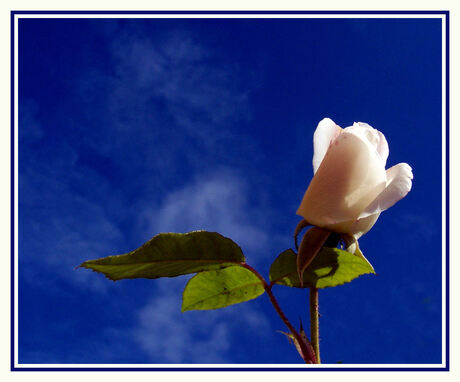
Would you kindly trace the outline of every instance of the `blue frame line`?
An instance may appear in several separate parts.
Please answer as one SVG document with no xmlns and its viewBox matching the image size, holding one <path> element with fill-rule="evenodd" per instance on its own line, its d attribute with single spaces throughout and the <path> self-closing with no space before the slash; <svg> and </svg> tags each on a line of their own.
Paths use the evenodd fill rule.
<svg viewBox="0 0 460 382">
<path fill-rule="evenodd" d="M 84 14 L 82 15 L 91 14 L 126 14 L 130 15 L 141 14 L 215 14 L 291 14 L 373 14 L 377 15 L 386 14 L 432 14 L 448 14 L 449 11 L 445 10 L 434 10 L 432 11 L 428 10 L 408 11 L 410 10 L 402 11 L 363 11 L 359 10 L 355 11 L 330 11 L 328 10 L 322 11 L 259 11 L 255 10 L 251 11 L 190 11 L 192 10 L 184 11 L 179 11 L 175 10 L 171 11 L 123 11 L 121 10 L 103 11 L 104 10 L 96 11 L 30 11 L 21 10 L 23 11 L 12 11 L 13 14 L 73 14 Z"/>
<path fill-rule="evenodd" d="M 449 300 L 450 302 L 450 267 L 449 269 L 450 261 L 449 235 L 450 227 L 450 205 L 449 201 L 450 195 L 449 191 L 450 183 L 449 177 L 450 169 L 450 165 L 449 161 L 450 153 L 449 139 L 450 137 L 450 102 L 449 97 L 450 87 L 449 83 L 450 79 L 449 71 L 450 67 L 449 63 L 450 59 L 449 48 L 450 41 L 449 34 L 449 12 L 447 11 L 445 15 L 446 17 L 445 31 L 446 35 L 446 281 L 445 279 L 446 285 L 446 370 L 449 370 L 450 362 L 450 332 L 449 328 L 450 320 L 449 318 L 450 314 Z"/>
<path fill-rule="evenodd" d="M 449 287 L 450 279 L 449 221 L 450 217 L 449 188 L 450 182 L 449 177 L 450 165 L 449 161 L 450 151 L 449 147 L 450 111 L 449 85 L 450 77 L 449 73 L 450 67 L 449 62 L 450 58 L 449 49 L 450 40 L 449 33 L 449 10 L 385 11 L 239 11 L 120 11 L 28 11 L 24 10 L 18 11 L 12 10 L 10 24 L 11 42 L 10 52 L 11 70 L 11 160 L 10 168 L 11 214 L 11 268 L 10 272 L 11 280 L 10 300 L 11 330 L 10 343 L 11 347 L 10 358 L 11 371 L 147 371 L 226 371 L 305 371 L 309 372 L 326 371 L 450 371 L 450 343 L 449 339 L 450 311 L 449 303 L 450 293 Z M 14 287 L 15 283 L 14 242 L 15 232 L 14 228 L 15 204 L 14 187 L 15 177 L 14 173 L 15 163 L 14 139 L 15 109 L 14 69 L 14 25 L 15 15 L 26 15 L 41 15 L 45 14 L 54 15 L 100 15 L 104 14 L 117 15 L 135 15 L 144 14 L 148 15 L 157 14 L 163 15 L 196 14 L 215 15 L 219 14 L 238 15 L 248 14 L 267 15 L 277 14 L 282 15 L 293 14 L 304 15 L 335 15 L 339 14 L 348 15 L 444 15 L 446 19 L 445 25 L 446 41 L 446 87 L 445 91 L 446 103 L 445 109 L 446 115 L 446 205 L 446 276 L 445 280 L 446 294 L 446 367 L 352 367 L 348 368 L 340 367 L 335 368 L 325 367 L 318 368 L 284 367 L 197 367 L 193 368 L 187 367 L 182 368 L 174 367 L 91 367 L 86 366 L 78 367 L 38 367 L 34 366 L 15 367 L 15 323 L 14 318 L 15 304 Z"/>
<path fill-rule="evenodd" d="M 399 368 L 395 367 L 387 368 L 379 368 L 375 367 L 365 368 L 352 367 L 348 368 L 302 368 L 298 367 L 294 368 L 270 367 L 249 368 L 237 367 L 232 368 L 224 367 L 207 367 L 185 368 L 176 368 L 172 367 L 158 368 L 151 367 L 139 368 L 133 368 L 125 367 L 115 368 L 101 367 L 95 368 L 83 367 L 79 368 L 65 367 L 60 368 L 46 367 L 42 368 L 32 367 L 27 368 L 16 368 L 11 371 L 30 371 L 34 372 L 39 371 L 88 371 L 92 372 L 97 371 L 121 371 L 125 372 L 142 371 L 163 371 L 186 372 L 196 371 L 200 372 L 205 371 L 222 371 L 226 372 L 233 371 L 283 371 L 305 371 L 309 372 L 334 371 L 411 371 L 445 371 L 445 368 L 413 368 Z"/>
<path fill-rule="evenodd" d="M 15 270 L 14 263 L 14 240 L 15 234 L 14 227 L 15 229 L 14 219 L 15 209 L 14 186 L 15 182 L 14 165 L 14 145 L 15 139 L 14 130 L 15 118 L 14 120 L 15 112 L 15 108 L 14 101 L 15 97 L 14 80 L 14 21 L 14 12 L 11 12 L 10 26 L 11 40 L 10 66 L 11 74 L 10 84 L 11 88 L 11 100 L 10 104 L 11 110 L 11 136 L 10 149 L 11 153 L 10 168 L 11 173 L 10 188 L 10 192 L 11 204 L 10 209 L 11 227 L 10 231 L 11 237 L 10 236 L 11 256 L 10 262 L 11 266 L 10 275 L 11 280 L 10 299 L 11 308 L 10 313 L 11 330 L 10 339 L 11 351 L 10 358 L 11 370 L 14 370 L 15 336 L 14 338 L 15 328 L 14 314 L 15 308 L 14 289 L 15 281 L 14 274 Z"/>
</svg>

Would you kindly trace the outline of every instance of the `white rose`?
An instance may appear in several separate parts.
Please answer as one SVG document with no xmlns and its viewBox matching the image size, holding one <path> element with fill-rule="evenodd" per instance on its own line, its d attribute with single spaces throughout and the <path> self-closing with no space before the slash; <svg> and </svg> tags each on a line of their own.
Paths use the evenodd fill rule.
<svg viewBox="0 0 460 382">
<path fill-rule="evenodd" d="M 329 118 L 325 118 L 318 125 L 314 135 L 314 153 L 313 160 L 314 176 L 297 211 L 309 224 L 328 229 L 335 232 L 349 234 L 358 238 L 368 231 L 375 223 L 381 212 L 392 206 L 406 195 L 411 189 L 413 176 L 411 167 L 405 163 L 400 163 L 385 171 L 385 167 L 389 152 L 388 144 L 383 134 L 365 123 L 358 122 L 349 127 L 342 129 Z"/>
</svg>

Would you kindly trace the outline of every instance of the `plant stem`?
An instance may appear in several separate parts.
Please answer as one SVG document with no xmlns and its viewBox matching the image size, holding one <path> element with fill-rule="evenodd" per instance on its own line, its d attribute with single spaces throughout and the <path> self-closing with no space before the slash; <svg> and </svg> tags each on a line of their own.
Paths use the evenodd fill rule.
<svg viewBox="0 0 460 382">
<path fill-rule="evenodd" d="M 314 351 L 312 347 L 309 343 L 305 343 L 302 339 L 300 335 L 291 324 L 279 305 L 271 289 L 272 285 L 267 283 L 263 277 L 253 268 L 249 265 L 243 262 L 241 265 L 252 272 L 262 281 L 264 289 L 268 295 L 273 306 L 281 319 L 290 331 L 299 345 L 302 351 L 304 359 L 307 364 L 316 364 L 317 362 Z"/>
<path fill-rule="evenodd" d="M 316 364 L 317 362 L 313 349 L 310 344 L 306 344 L 302 339 L 298 332 L 295 329 L 289 321 L 280 307 L 278 303 L 271 290 L 269 286 L 265 289 L 269 297 L 272 304 L 280 317 L 285 324 L 291 332 L 295 338 L 301 349 L 304 355 L 304 359 L 307 364 Z"/>
<path fill-rule="evenodd" d="M 311 287 L 310 290 L 310 331 L 311 341 L 316 357 L 317 363 L 320 363 L 319 337 L 319 323 L 318 300 L 318 289 Z"/>
</svg>

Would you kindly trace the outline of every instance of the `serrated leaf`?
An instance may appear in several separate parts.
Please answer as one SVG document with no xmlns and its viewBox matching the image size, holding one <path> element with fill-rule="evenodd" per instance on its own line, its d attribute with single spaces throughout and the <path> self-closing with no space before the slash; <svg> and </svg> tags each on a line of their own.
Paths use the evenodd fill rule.
<svg viewBox="0 0 460 382">
<path fill-rule="evenodd" d="M 363 257 L 335 248 L 330 248 L 324 247 L 306 269 L 303 275 L 303 286 L 307 287 L 322 288 L 338 286 L 351 281 L 356 278 L 364 274 L 375 273 L 371 264 Z M 270 269 L 270 281 L 277 284 L 292 287 L 302 288 L 300 282 L 297 272 L 297 255 L 290 249 L 281 253 L 273 263 Z"/>
<path fill-rule="evenodd" d="M 205 310 L 216 309 L 243 302 L 253 299 L 264 293 L 264 287 L 260 279 L 250 271 L 240 266 L 233 266 L 221 270 L 202 272 L 199 273 L 189 280 L 183 292 L 182 309 L 183 312 L 190 310 Z"/>
<path fill-rule="evenodd" d="M 368 260 L 363 254 L 359 246 L 358 241 L 356 241 L 356 248 L 354 254 L 357 256 L 362 258 L 369 266 L 372 270 L 372 274 L 373 272 L 375 275 L 375 271 L 372 265 Z"/>
<path fill-rule="evenodd" d="M 142 278 L 154 279 L 162 277 L 171 277 L 203 271 L 219 269 L 235 265 L 246 261 L 240 247 L 230 239 L 214 232 L 200 231 L 185 233 L 160 233 L 139 248 L 126 254 L 108 257 L 84 262 L 80 266 L 103 274 L 111 280 Z"/>
<path fill-rule="evenodd" d="M 345 248 L 344 249 L 349 252 L 353 253 L 357 256 L 361 257 L 362 258 L 367 262 L 374 272 L 372 273 L 375 273 L 374 269 L 370 263 L 364 255 L 360 249 L 358 240 L 353 236 L 351 235 L 342 235 L 342 239 L 343 239 L 345 244 Z"/>
</svg>

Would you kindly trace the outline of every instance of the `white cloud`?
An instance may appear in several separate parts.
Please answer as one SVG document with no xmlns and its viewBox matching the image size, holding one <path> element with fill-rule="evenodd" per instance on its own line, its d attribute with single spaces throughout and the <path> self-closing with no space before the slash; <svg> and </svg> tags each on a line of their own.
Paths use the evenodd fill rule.
<svg viewBox="0 0 460 382">
<path fill-rule="evenodd" d="M 204 138 L 203 129 L 209 132 L 209 138 L 220 134 L 216 126 L 248 118 L 249 109 L 246 105 L 247 101 L 247 91 L 238 80 L 238 70 L 229 63 L 222 65 L 209 64 L 212 53 L 187 33 L 177 31 L 163 34 L 139 33 L 138 28 L 129 24 L 117 31 L 111 40 L 108 49 L 112 63 L 110 70 L 93 69 L 83 73 L 76 79 L 75 84 L 78 93 L 89 106 L 99 105 L 107 123 L 99 128 L 117 128 L 120 134 L 124 129 L 132 132 L 147 126 L 155 129 L 158 123 L 172 125 L 173 128 L 181 128 L 190 137 Z M 100 99 L 95 95 L 104 93 L 104 98 Z"/>
<path fill-rule="evenodd" d="M 61 196 L 61 202 L 66 204 L 66 211 L 59 212 L 59 210 L 45 204 L 33 207 L 33 214 L 21 213 L 19 254 L 21 274 L 29 280 L 33 280 L 36 287 L 42 285 L 47 287 L 59 280 L 96 291 L 105 291 L 107 281 L 86 271 L 80 270 L 74 270 L 76 266 L 88 259 L 102 257 L 113 253 L 116 247 L 120 245 L 123 236 L 106 211 L 95 203 L 85 198 L 74 198 L 65 192 L 69 189 L 63 188 L 64 192 Z M 59 185 L 59 181 L 54 179 L 53 184 Z M 83 220 L 87 224 L 80 224 Z"/>
<path fill-rule="evenodd" d="M 86 260 L 112 254 L 122 243 L 124 238 L 119 228 L 114 221 L 112 209 L 119 203 L 114 191 L 109 192 L 110 186 L 106 180 L 95 172 L 77 164 L 78 154 L 74 148 L 64 145 L 56 147 L 52 160 L 37 161 L 33 157 L 24 159 L 19 173 L 19 253 L 20 271 L 25 280 L 33 281 L 35 286 L 48 288 L 58 280 L 97 291 L 106 291 L 106 281 L 87 272 L 76 271 L 75 267 Z M 30 126 L 37 125 L 33 119 L 28 119 L 30 125 L 23 122 L 21 128 L 27 132 Z M 90 196 L 81 185 L 82 179 L 86 187 L 94 187 L 95 191 Z M 29 156 L 27 142 L 23 142 L 21 149 L 25 156 Z M 104 203 L 100 202 L 100 193 L 105 194 Z"/>
<path fill-rule="evenodd" d="M 166 108 L 174 107 L 170 116 L 179 122 L 184 113 L 190 115 L 196 112 L 202 112 L 198 119 L 204 119 L 214 123 L 221 122 L 229 118 L 233 119 L 240 117 L 243 112 L 248 112 L 247 108 L 242 109 L 243 103 L 246 99 L 245 92 L 238 88 L 235 79 L 235 70 L 228 62 L 226 66 L 218 65 L 210 65 L 209 60 L 213 58 L 211 52 L 185 32 L 177 32 L 159 36 L 139 37 L 138 33 L 128 28 L 111 42 L 111 52 L 115 60 L 114 71 L 119 82 L 117 84 L 118 90 L 131 89 L 141 94 L 145 101 L 154 98 L 161 98 L 165 103 Z M 123 95 L 123 92 L 114 94 Z"/>
<path fill-rule="evenodd" d="M 74 92 L 61 102 L 79 113 L 60 117 L 58 110 L 52 123 L 63 124 L 48 131 L 45 118 L 38 124 L 39 102 L 26 106 L 20 125 L 21 132 L 31 131 L 24 144 L 35 143 L 48 134 L 53 134 L 53 144 L 47 141 L 40 147 L 21 146 L 22 158 L 28 158 L 21 170 L 19 183 L 21 216 L 20 269 L 23 279 L 34 283 L 34 287 L 55 290 L 64 284 L 94 292 L 105 292 L 109 281 L 86 270 L 74 270 L 75 266 L 85 260 L 123 252 L 138 236 L 148 239 L 156 233 L 168 231 L 185 232 L 198 229 L 216 231 L 232 239 L 241 246 L 251 265 L 256 265 L 268 251 L 272 239 L 265 217 L 244 176 L 227 167 L 220 167 L 221 162 L 215 157 L 224 158 L 233 139 L 245 145 L 244 137 L 232 130 L 237 121 L 247 118 L 246 91 L 239 86 L 234 67 L 208 64 L 207 58 L 210 53 L 199 43 L 183 34 L 146 38 L 129 29 L 118 31 L 110 48 L 114 61 L 111 70 L 96 68 L 75 77 Z M 232 362 L 230 348 L 243 330 L 259 337 L 269 326 L 266 317 L 247 303 L 212 312 L 180 312 L 180 292 L 185 284 L 182 279 L 158 279 L 156 293 L 138 313 L 136 322 L 126 323 L 137 344 L 153 358 L 171 362 Z M 85 156 L 92 151 L 113 163 L 118 173 L 101 170 Z M 107 326 L 106 330 L 126 344 L 127 336 L 119 328 Z M 177 179 L 177 173 L 192 175 L 191 179 Z M 137 227 L 142 227 L 141 233 L 135 232 Z M 170 183 L 178 188 L 169 190 Z M 71 293 L 71 288 L 59 292 Z"/>
<path fill-rule="evenodd" d="M 46 265 L 49 269 L 69 269 L 85 260 L 123 251 L 125 242 L 130 233 L 120 231 L 119 222 L 134 219 L 143 210 L 149 222 L 147 239 L 157 232 L 168 230 L 183 232 L 198 228 L 221 232 L 251 252 L 260 252 L 267 244 L 266 227 L 257 227 L 262 221 L 254 206 L 249 205 L 244 181 L 227 170 L 207 177 L 199 177 L 193 182 L 170 194 L 165 180 L 181 184 L 173 177 L 176 170 L 196 172 L 222 149 L 214 143 L 231 135 L 223 126 L 247 113 L 243 103 L 245 96 L 229 75 L 230 68 L 209 65 L 206 60 L 209 54 L 203 46 L 184 33 L 172 34 L 158 38 L 136 31 L 136 27 L 128 27 L 115 33 L 110 49 L 114 63 L 112 70 L 102 71 L 96 68 L 75 77 L 77 99 L 70 97 L 73 108 L 79 113 L 61 120 L 66 133 L 53 138 L 55 143 L 32 148 L 28 143 L 42 138 L 48 132 L 46 124 L 38 122 L 39 102 L 21 100 L 22 117 L 19 130 L 28 137 L 21 147 L 21 157 L 29 160 L 20 168 L 20 207 L 25 214 L 22 227 L 26 230 L 23 242 L 28 246 L 21 256 L 22 262 L 29 262 L 28 272 Z M 98 160 L 107 158 L 117 170 L 117 183 L 111 183 L 110 172 L 99 171 L 86 156 L 88 151 L 95 151 Z M 88 272 L 75 272 L 66 280 L 85 284 L 93 276 Z M 163 205 L 149 211 L 147 205 L 157 206 L 160 199 L 164 200 Z M 92 120 L 86 121 L 87 110 L 91 111 Z M 219 166 L 208 163 L 207 168 Z M 100 113 L 94 113 L 96 105 Z M 88 123 L 96 125 L 93 130 Z"/>
<path fill-rule="evenodd" d="M 133 331 L 134 337 L 139 344 L 149 355 L 154 363 L 162 362 L 171 363 L 228 363 L 235 362 L 235 355 L 230 353 L 228 349 L 237 347 L 241 336 L 254 337 L 266 335 L 270 328 L 268 320 L 263 313 L 254 309 L 250 302 L 212 311 L 180 313 L 181 297 L 180 292 L 185 286 L 184 278 L 158 280 L 156 292 L 139 313 L 139 320 Z M 160 232 L 185 232 L 201 229 L 218 232 L 232 239 L 241 246 L 250 264 L 255 265 L 262 262 L 270 244 L 268 228 L 263 219 L 264 212 L 258 211 L 258 205 L 250 205 L 249 198 L 250 190 L 243 177 L 228 169 L 221 168 L 219 171 L 197 177 L 179 189 L 171 191 L 159 206 L 147 210 L 142 219 L 146 238 Z"/>
<path fill-rule="evenodd" d="M 252 264 L 263 255 L 269 244 L 269 227 L 264 219 L 265 211 L 259 211 L 260 206 L 251 204 L 249 200 L 249 189 L 244 179 L 231 170 L 222 168 L 218 171 L 211 174 L 199 176 L 181 188 L 170 192 L 159 207 L 147 210 L 143 217 L 146 236 L 161 232 L 186 232 L 194 230 L 206 230 L 219 233 L 230 238 L 242 247 L 244 253 L 249 257 L 248 261 Z"/>
<path fill-rule="evenodd" d="M 251 336 L 252 338 L 265 335 L 270 326 L 264 314 L 255 310 L 248 302 L 217 310 L 205 311 L 180 312 L 181 298 L 180 292 L 185 284 L 183 277 L 182 279 L 165 279 L 158 282 L 159 286 L 155 294 L 139 312 L 138 323 L 132 330 L 134 338 L 144 351 L 148 353 L 154 363 L 234 363 L 235 355 L 228 352 L 240 343 L 240 336 Z"/>
</svg>

